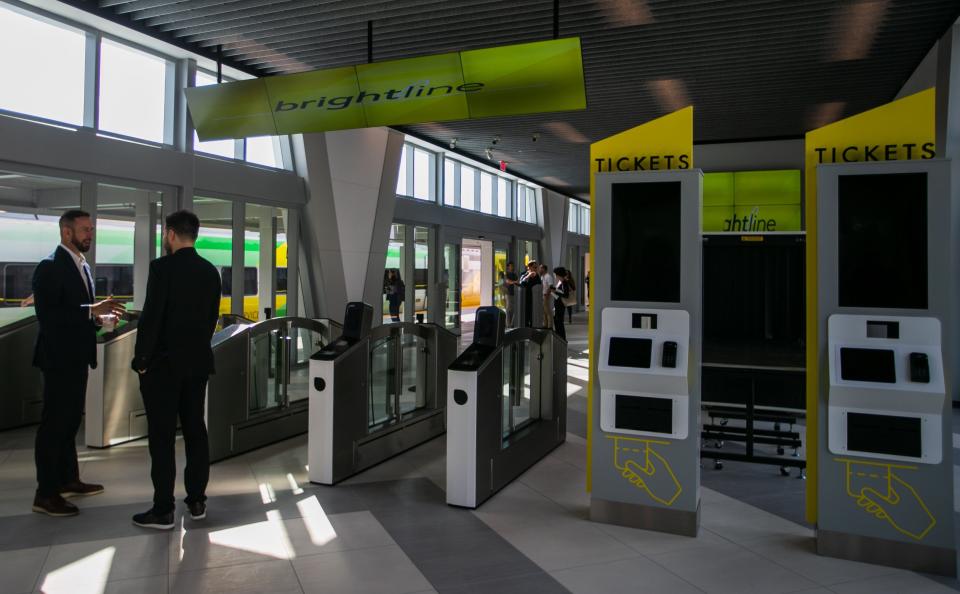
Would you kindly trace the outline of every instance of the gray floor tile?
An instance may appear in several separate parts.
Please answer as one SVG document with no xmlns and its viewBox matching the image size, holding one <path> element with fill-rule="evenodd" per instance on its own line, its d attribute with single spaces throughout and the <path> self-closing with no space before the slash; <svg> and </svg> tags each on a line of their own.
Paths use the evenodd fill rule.
<svg viewBox="0 0 960 594">
<path fill-rule="evenodd" d="M 299 558 L 328 552 L 387 546 L 396 544 L 378 520 L 369 511 L 364 511 L 324 516 L 310 516 L 283 521 L 291 548 L 291 557 Z"/>
<path fill-rule="evenodd" d="M 167 594 L 168 590 L 168 575 L 164 575 L 108 582 L 102 594 Z"/>
<path fill-rule="evenodd" d="M 36 547 L 17 550 L 9 550 L 0 552 L 0 580 L 6 590 L 13 593 L 21 593 L 30 592 L 34 589 L 49 551 L 49 547 Z"/>
<path fill-rule="evenodd" d="M 538 574 L 524 575 L 500 579 L 496 578 L 478 582 L 473 582 L 456 586 L 440 588 L 439 591 L 443 594 L 486 594 L 490 593 L 503 594 L 558 594 L 571 592 L 550 575 L 545 573 L 536 573 Z"/>
<path fill-rule="evenodd" d="M 703 547 L 660 554 L 649 556 L 652 560 L 693 585 L 708 593 L 725 594 L 776 594 L 815 588 L 817 584 L 758 555 L 734 544 L 710 544 Z"/>
<path fill-rule="evenodd" d="M 110 552 L 111 558 L 108 568 L 107 580 L 112 581 L 168 574 L 168 549 L 169 537 L 166 533 L 103 540 L 54 545 L 51 549 L 42 570 L 41 582 L 47 574 L 53 574 L 69 566 L 82 566 L 86 560 L 106 550 Z M 94 570 L 98 569 L 94 563 Z"/>
<path fill-rule="evenodd" d="M 909 572 L 902 572 L 896 574 L 832 585 L 829 589 L 838 594 L 953 594 L 955 590 L 925 577 Z"/>
<path fill-rule="evenodd" d="M 667 592 L 674 594 L 699 594 L 704 592 L 648 559 L 633 558 L 609 563 L 584 566 L 552 572 L 552 574 L 562 585 L 575 594 L 619 594 L 625 592 L 637 594 L 657 594 Z"/>
<path fill-rule="evenodd" d="M 430 583 L 398 546 L 389 546 L 380 548 L 332 552 L 293 560 L 293 566 L 306 594 L 333 592 L 341 594 L 366 594 L 375 592 L 379 594 L 400 594 L 418 592 L 432 588 Z"/>
<path fill-rule="evenodd" d="M 711 544 L 720 544 L 726 542 L 723 538 L 705 528 L 701 528 L 697 537 L 691 537 L 639 529 L 609 524 L 595 523 L 598 528 L 642 554 L 650 555 L 700 547 Z"/>
<path fill-rule="evenodd" d="M 790 536 L 778 536 L 765 538 L 744 543 L 744 547 L 778 564 L 788 568 L 819 584 L 829 586 L 840 583 L 900 573 L 901 570 L 873 564 L 861 563 L 818 555 L 815 551 L 815 542 L 813 538 Z"/>
<path fill-rule="evenodd" d="M 303 594 L 299 581 L 289 561 L 279 560 L 172 574 L 169 578 L 169 594 Z"/>
<path fill-rule="evenodd" d="M 289 559 L 291 547 L 282 521 L 264 520 L 259 522 L 219 529 L 211 529 L 176 531 L 169 537 L 169 573 L 186 572 L 218 567 L 241 565 L 277 559 Z"/>
</svg>

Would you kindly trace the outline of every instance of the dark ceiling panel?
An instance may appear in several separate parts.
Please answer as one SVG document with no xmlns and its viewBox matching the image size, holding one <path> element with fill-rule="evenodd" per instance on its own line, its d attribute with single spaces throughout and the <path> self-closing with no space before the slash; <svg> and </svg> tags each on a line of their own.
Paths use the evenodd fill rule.
<svg viewBox="0 0 960 594">
<path fill-rule="evenodd" d="M 692 103 L 695 108 L 696 141 L 797 137 L 813 126 L 890 101 L 934 43 L 960 15 L 960 3 L 955 0 L 617 0 L 560 0 L 560 34 L 581 37 L 589 109 L 582 111 L 409 126 L 405 131 L 446 145 L 456 137 L 457 150 L 483 160 L 485 149 L 492 146 L 495 160 L 507 160 L 511 170 L 567 193 L 582 194 L 587 190 L 589 143 Z M 367 20 L 373 20 L 375 60 L 383 60 L 546 39 L 552 35 L 553 0 L 278 0 L 68 0 L 73 4 L 210 56 L 220 45 L 225 63 L 260 76 L 348 65 L 367 61 Z"/>
</svg>

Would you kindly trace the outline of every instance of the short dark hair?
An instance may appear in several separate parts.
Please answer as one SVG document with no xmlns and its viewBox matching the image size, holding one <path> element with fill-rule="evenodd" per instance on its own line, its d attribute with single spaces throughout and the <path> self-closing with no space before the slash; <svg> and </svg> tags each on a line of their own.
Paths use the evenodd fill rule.
<svg viewBox="0 0 960 594">
<path fill-rule="evenodd" d="M 80 218 L 89 218 L 90 214 L 85 211 L 77 209 L 72 209 L 63 213 L 59 219 L 59 227 L 62 229 L 68 227 L 72 227 L 76 220 Z"/>
<path fill-rule="evenodd" d="M 166 229 L 174 231 L 177 236 L 183 238 L 189 238 L 192 242 L 198 238 L 200 223 L 198 218 L 193 212 L 186 210 L 179 210 L 167 216 L 165 220 Z"/>
</svg>

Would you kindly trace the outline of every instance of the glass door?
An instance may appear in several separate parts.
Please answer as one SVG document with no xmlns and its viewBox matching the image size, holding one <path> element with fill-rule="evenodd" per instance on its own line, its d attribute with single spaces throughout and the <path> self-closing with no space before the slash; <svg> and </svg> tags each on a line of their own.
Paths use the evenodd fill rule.
<svg viewBox="0 0 960 594">
<path fill-rule="evenodd" d="M 443 315 L 443 326 L 458 335 L 460 331 L 461 289 L 460 284 L 461 250 L 458 243 L 444 243 L 443 264 L 438 285 L 439 294 L 443 295 L 444 306 Z"/>
</svg>

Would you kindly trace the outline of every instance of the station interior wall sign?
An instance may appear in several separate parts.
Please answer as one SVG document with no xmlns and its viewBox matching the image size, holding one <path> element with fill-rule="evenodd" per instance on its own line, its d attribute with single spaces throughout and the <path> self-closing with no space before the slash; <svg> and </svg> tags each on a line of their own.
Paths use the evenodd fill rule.
<svg viewBox="0 0 960 594">
<path fill-rule="evenodd" d="M 565 38 L 553 40 L 387 61 L 191 88 L 185 91 L 190 112 L 200 140 L 235 139 L 257 136 L 314 132 L 586 109 L 586 102 L 580 38 Z"/>
<path fill-rule="evenodd" d="M 769 171 L 749 171 L 705 173 L 703 177 L 703 233 L 741 233 L 798 232 L 802 231 L 801 202 L 801 172 L 797 170 L 773 170 Z"/>
<path fill-rule="evenodd" d="M 693 169 L 693 107 L 689 106 L 593 143 L 590 148 L 590 204 L 596 204 L 595 185 L 595 174 L 616 171 Z M 587 457 L 587 492 L 592 490 L 592 436 L 594 399 L 593 379 L 588 382 Z M 591 371 L 596 369 L 597 357 L 594 340 L 595 311 L 591 307 L 588 318 L 588 335 Z M 596 230 L 596 217 L 590 217 L 590 270 L 596 270 L 594 261 Z"/>
<path fill-rule="evenodd" d="M 832 163 L 931 159 L 935 157 L 935 89 L 932 88 L 833 123 L 807 133 L 805 139 L 805 171 L 806 245 L 806 358 L 807 444 L 818 444 L 818 399 L 819 375 L 817 309 L 818 296 L 817 267 L 817 165 L 825 163 Z M 807 520 L 812 523 L 817 521 L 818 464 L 816 447 L 807 447 Z"/>
</svg>

